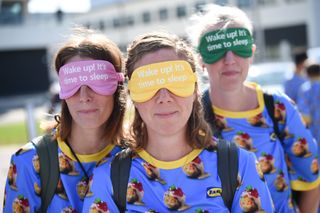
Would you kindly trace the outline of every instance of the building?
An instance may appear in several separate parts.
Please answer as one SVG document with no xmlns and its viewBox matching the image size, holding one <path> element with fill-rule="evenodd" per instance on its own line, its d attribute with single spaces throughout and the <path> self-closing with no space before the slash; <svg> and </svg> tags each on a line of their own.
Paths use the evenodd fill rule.
<svg viewBox="0 0 320 213">
<path fill-rule="evenodd" d="M 255 39 L 258 49 L 255 61 L 266 61 L 275 60 L 279 61 L 290 60 L 290 55 L 295 49 L 316 47 L 320 45 L 320 26 L 317 22 L 320 18 L 320 1 L 316 0 L 174 0 L 91 0 L 92 9 L 87 13 L 81 14 L 64 14 L 60 11 L 55 14 L 26 14 L 25 6 L 28 0 L 2 0 L 0 18 L 0 57 L 10 61 L 15 61 L 29 55 L 22 63 L 35 62 L 42 63 L 41 69 L 51 70 L 49 64 L 57 45 L 64 37 L 70 33 L 70 27 L 76 24 L 100 30 L 119 45 L 124 52 L 127 45 L 133 38 L 142 33 L 158 30 L 168 31 L 186 37 L 185 29 L 188 24 L 188 17 L 193 13 L 201 10 L 201 6 L 207 3 L 229 4 L 241 7 L 251 18 L 255 27 Z M 14 76 L 21 75 L 21 71 L 18 66 L 16 70 L 12 70 L 11 75 L 0 80 L 0 95 L 16 95 L 34 92 L 25 89 L 20 83 L 12 84 L 4 83 L 14 79 Z M 39 76 L 46 80 L 34 79 L 38 82 L 49 84 L 54 76 L 49 71 L 47 76 L 41 72 L 32 74 L 36 68 L 28 70 L 29 76 Z M 1 67 L 14 68 L 14 64 L 0 62 Z M 2 11 L 9 11 L 5 18 Z M 47 90 L 48 86 L 43 86 L 40 90 Z"/>
</svg>

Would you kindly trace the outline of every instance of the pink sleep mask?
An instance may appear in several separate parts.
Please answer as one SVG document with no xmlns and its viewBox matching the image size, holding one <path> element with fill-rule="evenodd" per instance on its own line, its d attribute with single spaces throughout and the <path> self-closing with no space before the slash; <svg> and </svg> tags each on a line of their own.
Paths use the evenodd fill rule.
<svg viewBox="0 0 320 213">
<path fill-rule="evenodd" d="M 59 92 L 60 99 L 66 99 L 74 95 L 79 89 L 82 85 L 86 85 L 90 87 L 93 91 L 101 95 L 113 95 L 117 88 L 118 82 L 122 82 L 124 79 L 123 73 L 118 73 L 110 62 L 102 60 L 90 60 L 86 61 L 79 61 L 73 62 L 66 64 L 59 69 L 59 74 L 60 94 Z"/>
</svg>

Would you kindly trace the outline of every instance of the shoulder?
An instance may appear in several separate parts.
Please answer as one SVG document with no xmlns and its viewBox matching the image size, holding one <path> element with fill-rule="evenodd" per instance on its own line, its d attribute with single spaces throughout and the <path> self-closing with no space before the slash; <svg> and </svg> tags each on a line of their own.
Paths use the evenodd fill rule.
<svg viewBox="0 0 320 213">
<path fill-rule="evenodd" d="M 35 145 L 31 142 L 29 142 L 25 144 L 18 149 L 13 155 L 15 158 L 20 159 L 24 159 L 28 157 L 28 156 L 32 156 L 37 154 L 37 151 Z"/>
</svg>

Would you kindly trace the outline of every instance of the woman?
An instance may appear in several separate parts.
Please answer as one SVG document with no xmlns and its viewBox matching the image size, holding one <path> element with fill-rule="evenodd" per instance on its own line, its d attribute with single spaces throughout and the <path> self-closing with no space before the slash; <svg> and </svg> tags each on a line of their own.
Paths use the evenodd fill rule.
<svg viewBox="0 0 320 213">
<path fill-rule="evenodd" d="M 122 83 L 123 79 L 122 66 L 123 61 L 121 52 L 115 44 L 103 35 L 90 30 L 78 29 L 75 35 L 59 49 L 55 58 L 55 68 L 59 76 L 60 90 L 59 96 L 62 100 L 61 115 L 57 117 L 58 124 L 52 136 L 55 140 L 50 141 L 58 144 L 57 157 L 59 161 L 59 179 L 54 195 L 46 212 L 82 212 L 83 198 L 89 193 L 88 184 L 93 169 L 98 162 L 103 162 L 105 158 L 118 152 L 120 148 L 114 145 L 120 145 L 120 140 L 124 137 L 122 128 L 125 109 L 125 95 Z M 5 189 L 5 199 L 4 212 L 14 212 L 19 208 L 27 212 L 38 212 L 42 206 L 41 199 L 41 180 L 39 176 L 40 165 L 38 155 L 33 143 L 28 143 L 12 156 L 8 178 Z"/>
<path fill-rule="evenodd" d="M 239 9 L 227 6 L 207 5 L 202 15 L 194 15 L 192 19 L 193 23 L 190 27 L 190 37 L 198 50 L 201 65 L 208 73 L 210 85 L 209 96 L 213 106 L 208 109 L 215 112 L 216 121 L 210 121 L 217 123 L 223 138 L 236 143 L 240 146 L 255 153 L 268 184 L 277 212 L 295 212 L 295 206 L 292 202 L 291 190 L 303 191 L 299 207 L 302 212 L 315 212 L 319 201 L 318 197 L 320 179 L 318 171 L 312 168 L 318 168 L 317 156 L 317 147 L 310 133 L 305 127 L 296 108 L 287 97 L 281 94 L 273 94 L 274 103 L 274 116 L 278 123 L 281 131 L 285 137 L 282 144 L 278 138 L 274 137 L 273 124 L 264 103 L 262 90 L 257 84 L 245 82 L 253 57 L 256 47 L 253 43 L 251 22 L 244 12 Z"/>
<path fill-rule="evenodd" d="M 202 115 L 202 107 L 199 101 L 194 59 L 191 49 L 182 41 L 173 35 L 161 33 L 153 33 L 143 35 L 132 42 L 128 49 L 128 56 L 126 64 L 126 69 L 129 80 L 128 84 L 130 95 L 135 107 L 135 115 L 132 125 L 131 132 L 133 140 L 131 145 L 134 153 L 127 188 L 127 212 L 168 212 L 174 210 L 192 212 L 224 212 L 228 211 L 221 197 L 221 181 L 217 174 L 217 153 L 209 150 L 214 146 L 216 141 L 212 139 L 210 130 Z M 235 193 L 232 205 L 232 212 L 260 210 L 272 213 L 272 204 L 269 192 L 262 176 L 260 177 L 256 169 L 254 155 L 244 150 L 239 150 L 239 159 L 238 188 Z M 112 185 L 110 179 L 110 161 L 94 169 L 93 180 L 90 189 L 92 196 L 85 199 L 84 210 L 93 212 L 103 206 L 105 212 L 120 212 L 113 201 Z"/>
</svg>

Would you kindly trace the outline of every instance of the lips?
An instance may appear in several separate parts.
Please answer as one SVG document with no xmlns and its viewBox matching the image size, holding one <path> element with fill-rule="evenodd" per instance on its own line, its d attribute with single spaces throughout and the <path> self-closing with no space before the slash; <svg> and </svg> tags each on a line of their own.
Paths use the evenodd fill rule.
<svg viewBox="0 0 320 213">
<path fill-rule="evenodd" d="M 99 110 L 97 109 L 85 109 L 81 110 L 78 110 L 78 113 L 84 114 L 88 114 L 97 112 Z"/>
<path fill-rule="evenodd" d="M 175 115 L 178 111 L 172 111 L 168 112 L 160 112 L 153 114 L 156 116 L 162 118 L 167 118 Z"/>
<path fill-rule="evenodd" d="M 237 71 L 224 71 L 220 73 L 221 75 L 226 76 L 232 76 L 237 75 L 240 73 Z"/>
</svg>

